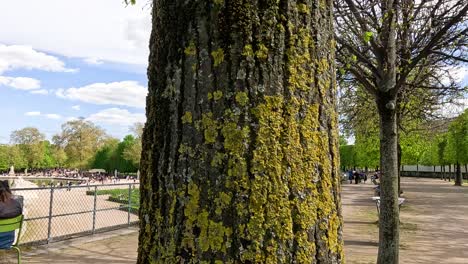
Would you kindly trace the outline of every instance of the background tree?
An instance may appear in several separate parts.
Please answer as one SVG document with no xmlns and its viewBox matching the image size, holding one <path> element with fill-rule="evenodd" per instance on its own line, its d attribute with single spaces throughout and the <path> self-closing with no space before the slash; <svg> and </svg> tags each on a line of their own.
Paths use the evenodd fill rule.
<svg viewBox="0 0 468 264">
<path fill-rule="evenodd" d="M 339 191 L 340 180 L 335 89 L 332 14 L 332 1 L 308 2 L 290 0 L 276 1 L 210 1 L 154 0 L 153 5 L 153 28 L 151 36 L 148 75 L 147 121 L 143 136 L 143 151 L 141 163 L 141 192 L 139 252 L 138 263 L 186 263 L 190 262 L 259 263 L 343 263 L 342 234 Z"/>
<path fill-rule="evenodd" d="M 124 151 L 130 147 L 135 144 L 135 138 L 131 135 L 127 135 L 120 143 L 118 139 L 110 138 L 105 141 L 100 149 L 97 151 L 91 164 L 91 167 L 95 168 L 104 169 L 109 172 L 113 172 L 115 169 L 119 172 L 136 172 L 137 168 L 133 165 L 132 161 L 125 159 Z"/>
<path fill-rule="evenodd" d="M 341 145 L 339 151 L 340 149 L 340 162 L 342 170 L 345 171 L 350 169 L 354 169 L 357 165 L 358 164 L 354 145 Z"/>
<path fill-rule="evenodd" d="M 134 167 L 139 168 L 142 149 L 142 137 L 144 125 L 143 123 L 136 123 L 131 129 L 133 133 L 134 139 L 133 141 L 126 145 L 123 152 L 123 156 L 125 160 L 131 161 Z"/>
<path fill-rule="evenodd" d="M 468 36 L 465 23 L 468 5 L 465 1 L 444 1 L 386 0 L 379 1 L 335 0 L 336 20 L 337 58 L 346 80 L 358 83 L 373 97 L 378 110 L 380 122 L 380 140 L 381 164 L 383 175 L 381 179 L 381 200 L 378 263 L 398 263 L 399 254 L 398 163 L 397 108 L 404 96 L 416 88 L 422 88 L 443 93 L 456 88 L 453 78 L 449 78 L 450 83 L 444 83 L 442 76 L 450 76 L 449 68 L 461 61 L 466 61 L 467 42 Z"/>
<path fill-rule="evenodd" d="M 102 145 L 97 151 L 91 164 L 92 169 L 93 168 L 104 169 L 108 172 L 112 173 L 116 168 L 117 170 L 117 162 L 115 153 L 118 145 L 119 144 L 119 140 L 114 138 L 109 138 L 104 141 Z"/>
<path fill-rule="evenodd" d="M 57 163 L 54 157 L 53 152 L 53 145 L 47 140 L 45 140 L 41 142 L 44 150 L 44 154 L 42 159 L 39 164 L 37 168 L 45 169 L 48 168 L 53 168 L 57 166 Z"/>
<path fill-rule="evenodd" d="M 0 144 L 0 171 L 8 171 L 11 165 L 9 161 L 9 146 L 4 144 Z"/>
<path fill-rule="evenodd" d="M 28 168 L 40 168 L 41 163 L 44 159 L 45 153 L 45 146 L 43 142 L 45 139 L 45 135 L 36 128 L 32 127 L 27 127 L 20 130 L 13 131 L 10 137 L 10 141 L 14 144 L 18 146 L 21 151 L 21 155 L 25 158 Z"/>
<path fill-rule="evenodd" d="M 427 133 L 419 123 L 414 123 L 415 129 L 409 129 L 400 133 L 400 144 L 402 151 L 402 164 L 411 165 L 416 165 L 417 173 L 419 172 L 419 166 L 422 162 L 423 156 L 425 152 L 429 150 L 428 137 Z"/>
<path fill-rule="evenodd" d="M 366 133 L 357 133 L 355 140 L 355 149 L 357 161 L 358 166 L 363 169 L 368 170 L 369 168 L 376 169 L 380 167 L 380 158 L 379 143 L 379 139 L 378 134 L 370 132 Z"/>
<path fill-rule="evenodd" d="M 28 168 L 28 162 L 24 155 L 23 151 L 22 151 L 18 145 L 13 145 L 9 146 L 9 152 L 8 154 L 10 167 L 12 164 L 15 168 L 16 169 L 24 169 Z"/>
<path fill-rule="evenodd" d="M 54 162 L 55 160 L 55 164 L 54 166 L 61 168 L 63 168 L 64 167 L 67 160 L 67 156 L 64 149 L 60 146 L 56 145 L 52 145 L 51 148 L 51 157 L 52 155 Z"/>
<path fill-rule="evenodd" d="M 53 141 L 56 146 L 64 149 L 67 157 L 67 162 L 69 166 L 82 169 L 88 167 L 92 160 L 95 152 L 101 147 L 103 142 L 107 137 L 106 133 L 100 128 L 93 124 L 92 122 L 81 119 L 67 122 L 62 125 L 62 131 L 60 134 L 53 136 Z"/>
<path fill-rule="evenodd" d="M 450 125 L 449 128 L 447 140 L 447 156 L 449 157 L 450 163 L 456 165 L 456 169 L 455 186 L 461 186 L 463 181 L 461 171 L 461 164 L 468 164 L 468 110 L 465 110 L 465 112 L 457 117 Z"/>
</svg>

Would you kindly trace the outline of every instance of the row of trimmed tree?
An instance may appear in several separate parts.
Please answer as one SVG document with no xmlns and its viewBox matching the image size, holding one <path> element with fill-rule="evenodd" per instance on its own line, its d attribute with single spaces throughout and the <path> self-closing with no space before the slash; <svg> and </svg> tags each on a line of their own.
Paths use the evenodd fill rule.
<svg viewBox="0 0 468 264">
<path fill-rule="evenodd" d="M 468 110 L 466 110 L 457 117 L 448 119 L 441 121 L 434 121 L 424 124 L 418 124 L 419 128 L 406 133 L 402 132 L 400 137 L 401 155 L 401 165 L 413 165 L 442 166 L 443 170 L 447 165 L 450 171 L 453 166 L 457 176 L 455 178 L 457 186 L 462 184 L 461 175 L 461 167 L 468 165 Z M 370 168 L 375 169 L 380 167 L 380 155 L 378 141 L 379 136 L 377 131 L 371 131 L 366 134 L 358 132 L 355 136 L 355 141 L 353 145 L 344 144 L 340 146 L 340 152 L 341 166 L 342 170 L 359 168 L 364 169 Z"/>
</svg>

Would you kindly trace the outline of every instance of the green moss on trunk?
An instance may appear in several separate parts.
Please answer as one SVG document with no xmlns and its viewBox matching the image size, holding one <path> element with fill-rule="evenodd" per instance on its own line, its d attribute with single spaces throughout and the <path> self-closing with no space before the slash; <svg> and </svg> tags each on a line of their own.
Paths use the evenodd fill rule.
<svg viewBox="0 0 468 264">
<path fill-rule="evenodd" d="M 331 1 L 321 1 L 321 5 L 289 0 L 279 1 L 211 1 L 190 2 L 175 0 L 171 1 L 154 1 L 150 61 L 148 70 L 149 88 L 147 112 L 148 120 L 144 131 L 141 182 L 140 238 L 138 263 L 343 263 L 342 223 L 339 192 L 337 117 L 335 111 L 334 56 L 330 46 L 333 41 L 330 12 L 316 12 L 315 8 L 331 10 Z"/>
</svg>

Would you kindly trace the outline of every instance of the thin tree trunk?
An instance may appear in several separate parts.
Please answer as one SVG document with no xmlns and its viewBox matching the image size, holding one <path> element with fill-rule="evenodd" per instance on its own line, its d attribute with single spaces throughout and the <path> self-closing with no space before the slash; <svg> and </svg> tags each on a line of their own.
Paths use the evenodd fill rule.
<svg viewBox="0 0 468 264">
<path fill-rule="evenodd" d="M 401 166 L 402 150 L 401 145 L 399 141 L 399 134 L 397 137 L 398 144 L 397 148 L 398 146 L 398 196 L 400 196 L 401 192 L 401 170 L 402 172 Z"/>
<path fill-rule="evenodd" d="M 380 150 L 382 174 L 381 181 L 381 196 L 379 222 L 379 241 L 378 264 L 385 264 L 390 263 L 394 264 L 398 263 L 399 253 L 399 212 L 398 199 L 399 195 L 398 184 L 398 173 L 399 169 L 398 162 L 398 148 L 396 128 L 396 116 L 394 111 L 385 109 L 385 107 L 380 107 Z"/>
<path fill-rule="evenodd" d="M 456 165 L 456 169 L 455 182 L 455 186 L 462 186 L 463 179 L 462 176 L 461 171 L 461 167 L 459 162 L 457 162 Z"/>
<path fill-rule="evenodd" d="M 278 1 L 217 1 L 154 0 L 148 74 L 147 120 L 142 141 L 140 229 L 138 256 L 138 264 L 158 263 L 343 263 L 342 221 L 340 199 L 340 184 L 335 76 L 333 45 L 332 1 L 323 2 L 286 0 Z"/>
<path fill-rule="evenodd" d="M 448 177 L 449 182 L 451 182 L 452 175 L 451 164 L 447 165 L 449 166 Z"/>
<path fill-rule="evenodd" d="M 396 75 L 397 71 L 396 58 L 396 33 L 397 1 L 388 0 L 383 2 L 381 7 L 384 14 L 384 19 L 382 28 L 379 34 L 379 38 L 384 47 L 384 52 L 379 60 L 379 69 L 382 75 L 378 82 L 378 92 L 376 95 L 376 101 L 379 113 L 380 121 L 380 153 L 382 173 L 381 182 L 381 193 L 379 221 L 379 246 L 377 264 L 399 264 L 399 208 L 398 204 L 399 190 L 399 176 L 397 114 L 396 115 L 398 89 L 396 86 Z"/>
<path fill-rule="evenodd" d="M 465 164 L 465 174 L 467 181 L 468 179 L 468 164 Z"/>
</svg>

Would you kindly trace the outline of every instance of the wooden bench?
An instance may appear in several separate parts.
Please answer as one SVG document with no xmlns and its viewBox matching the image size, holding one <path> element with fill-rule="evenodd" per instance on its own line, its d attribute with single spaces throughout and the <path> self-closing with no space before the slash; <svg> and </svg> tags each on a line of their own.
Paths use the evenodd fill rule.
<svg viewBox="0 0 468 264">
<path fill-rule="evenodd" d="M 380 213 L 380 196 L 375 196 L 371 198 L 373 199 L 371 200 L 375 201 L 378 214 Z M 399 209 L 404 202 L 405 202 L 405 198 L 398 198 L 398 201 Z"/>
</svg>

